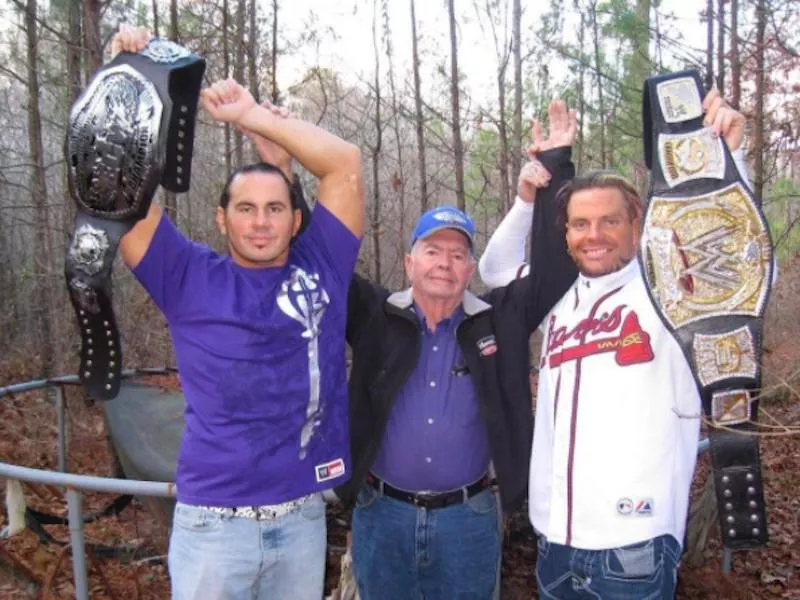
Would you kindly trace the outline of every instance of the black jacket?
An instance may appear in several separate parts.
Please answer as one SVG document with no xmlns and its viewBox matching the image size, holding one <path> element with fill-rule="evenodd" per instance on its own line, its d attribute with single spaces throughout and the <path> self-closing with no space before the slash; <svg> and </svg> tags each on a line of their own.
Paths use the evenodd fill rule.
<svg viewBox="0 0 800 600">
<path fill-rule="evenodd" d="M 544 152 L 540 158 L 552 175 L 550 188 L 539 193 L 534 210 L 534 229 L 530 275 L 479 298 L 467 291 L 463 303 L 465 316 L 457 331 L 457 339 L 476 388 L 480 413 L 486 426 L 491 454 L 504 509 L 509 512 L 519 509 L 526 497 L 533 426 L 529 377 L 529 336 L 576 278 L 577 271 L 566 250 L 563 226 L 557 225 L 554 195 L 560 185 L 574 176 L 569 147 Z M 344 503 L 352 504 L 378 451 L 392 407 L 398 393 L 414 369 L 420 353 L 419 319 L 411 310 L 411 289 L 391 294 L 356 274 L 349 289 L 347 328 L 347 338 L 354 354 L 349 383 L 352 468 L 350 480 L 335 490 Z M 496 353 L 484 350 L 492 343 L 496 343 Z"/>
</svg>

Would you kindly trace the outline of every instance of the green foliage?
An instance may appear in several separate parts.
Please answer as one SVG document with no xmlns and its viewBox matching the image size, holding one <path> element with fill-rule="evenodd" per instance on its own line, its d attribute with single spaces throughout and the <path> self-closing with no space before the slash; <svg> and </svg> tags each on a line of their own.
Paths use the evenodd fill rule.
<svg viewBox="0 0 800 600">
<path fill-rule="evenodd" d="M 485 211 L 497 213 L 502 211 L 503 206 L 502 201 L 498 194 L 500 187 L 497 181 L 499 174 L 497 167 L 499 162 L 498 157 L 501 151 L 499 135 L 496 130 L 489 128 L 482 128 L 477 130 L 471 141 L 470 152 L 465 171 L 465 192 L 468 212 L 475 212 L 479 204 Z M 495 184 L 486 186 L 487 179 Z"/>
</svg>

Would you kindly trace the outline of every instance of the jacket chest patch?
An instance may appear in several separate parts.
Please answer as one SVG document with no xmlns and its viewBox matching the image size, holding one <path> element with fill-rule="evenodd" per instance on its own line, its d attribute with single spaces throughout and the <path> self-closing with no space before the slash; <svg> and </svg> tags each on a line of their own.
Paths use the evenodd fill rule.
<svg viewBox="0 0 800 600">
<path fill-rule="evenodd" d="M 497 345 L 496 340 L 494 335 L 490 335 L 482 338 L 477 341 L 476 344 L 478 351 L 481 356 L 487 357 L 496 353 L 497 349 Z"/>
</svg>

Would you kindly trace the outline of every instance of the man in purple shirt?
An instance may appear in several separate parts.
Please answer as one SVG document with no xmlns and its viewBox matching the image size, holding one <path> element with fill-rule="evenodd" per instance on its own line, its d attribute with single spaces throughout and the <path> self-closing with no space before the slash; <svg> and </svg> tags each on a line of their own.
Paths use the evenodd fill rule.
<svg viewBox="0 0 800 600">
<path fill-rule="evenodd" d="M 275 165 L 261 163 L 238 169 L 226 183 L 216 215 L 217 226 L 227 239 L 229 254 L 224 257 L 183 237 L 157 205 L 120 242 L 122 257 L 165 315 L 171 332 L 186 398 L 185 427 L 177 465 L 177 500 L 168 555 L 173 599 L 284 598 L 319 599 L 323 592 L 326 536 L 322 491 L 345 481 L 350 472 L 345 354 L 346 294 L 359 249 L 364 219 L 360 150 L 320 128 L 256 104 L 249 92 L 233 80 L 217 82 L 201 93 L 201 103 L 212 119 L 239 127 L 256 140 L 261 155 L 273 154 Z M 291 190 L 292 156 L 319 179 L 319 199 L 310 224 L 299 236 L 301 214 Z M 114 50 L 141 51 L 151 36 L 144 29 L 125 29 L 114 38 Z"/>
<path fill-rule="evenodd" d="M 569 148 L 576 132 L 575 117 L 559 102 L 551 104 L 551 130 L 540 157 L 547 171 L 524 172 L 520 178 L 520 193 L 534 194 L 541 187 L 535 205 L 533 248 L 538 259 L 529 275 L 480 299 L 466 290 L 475 271 L 473 221 L 468 215 L 453 207 L 438 207 L 419 217 L 404 264 L 412 288 L 392 294 L 356 275 L 349 291 L 347 336 L 354 352 L 349 385 L 353 466 L 352 478 L 336 489 L 343 501 L 355 505 L 352 522 L 353 569 L 361 600 L 450 600 L 458 598 L 489 600 L 496 591 L 501 545 L 498 509 L 518 510 L 526 496 L 532 427 L 528 340 L 531 333 L 575 279 L 576 272 L 556 223 L 555 189 L 574 174 Z M 492 489 L 495 477 L 500 499 Z"/>
</svg>

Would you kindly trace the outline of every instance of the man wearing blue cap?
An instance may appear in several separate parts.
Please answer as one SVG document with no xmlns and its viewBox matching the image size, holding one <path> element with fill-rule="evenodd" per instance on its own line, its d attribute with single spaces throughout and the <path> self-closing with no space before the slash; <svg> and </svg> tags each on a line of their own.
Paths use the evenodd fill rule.
<svg viewBox="0 0 800 600">
<path fill-rule="evenodd" d="M 475 272 L 474 223 L 468 215 L 453 207 L 439 207 L 422 214 L 414 230 L 404 266 L 412 287 L 394 294 L 356 276 L 349 290 L 347 336 L 354 354 L 349 386 L 352 471 L 349 481 L 335 490 L 346 503 L 355 505 L 352 522 L 353 569 L 361 600 L 492 598 L 497 585 L 501 551 L 500 510 L 518 511 L 526 495 L 532 427 L 528 337 L 576 277 L 576 268 L 567 255 L 564 239 L 556 225 L 555 190 L 574 175 L 569 148 L 575 136 L 575 118 L 560 101 L 550 104 L 551 137 L 538 142 L 542 164 L 530 162 L 520 175 L 519 190 L 531 202 L 538 188 L 543 188 L 534 209 L 533 267 L 529 275 L 480 299 L 466 290 Z"/>
</svg>

